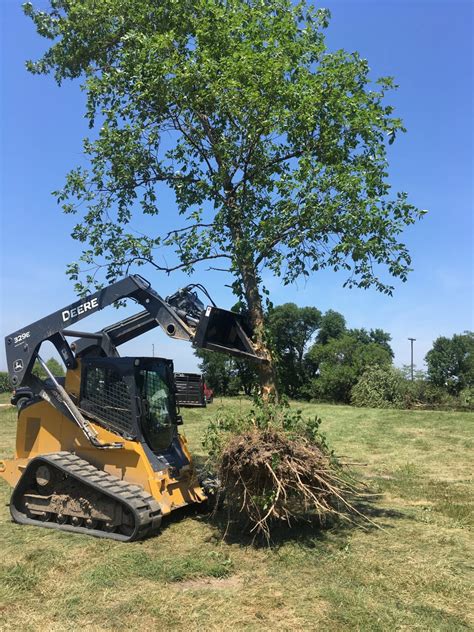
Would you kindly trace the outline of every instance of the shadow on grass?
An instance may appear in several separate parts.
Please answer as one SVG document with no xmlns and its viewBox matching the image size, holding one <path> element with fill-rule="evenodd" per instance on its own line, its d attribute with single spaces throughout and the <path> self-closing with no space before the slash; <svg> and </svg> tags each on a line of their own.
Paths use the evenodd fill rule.
<svg viewBox="0 0 474 632">
<path fill-rule="evenodd" d="M 325 541 L 328 537 L 346 539 L 355 530 L 363 530 L 370 533 L 382 529 L 386 530 L 396 528 L 392 521 L 407 518 L 406 513 L 382 506 L 383 498 L 379 495 L 367 495 L 352 504 L 358 513 L 347 514 L 347 519 L 331 516 L 322 523 L 318 516 L 306 517 L 292 521 L 290 525 L 285 522 L 276 522 L 272 525 L 270 542 L 262 536 L 256 536 L 251 531 L 251 526 L 236 515 L 230 516 L 225 507 L 214 511 L 205 505 L 190 505 L 174 511 L 162 521 L 162 531 L 190 516 L 211 527 L 215 534 L 215 539 L 231 544 L 247 546 L 276 548 L 290 542 L 298 543 L 309 548 L 315 548 L 317 542 Z M 193 458 L 197 471 L 206 472 L 207 458 L 196 454 Z"/>
<path fill-rule="evenodd" d="M 346 540 L 354 530 L 362 530 L 368 532 L 376 532 L 381 529 L 385 530 L 394 528 L 392 521 L 402 519 L 407 517 L 405 513 L 395 510 L 382 507 L 373 500 L 356 503 L 354 506 L 362 516 L 352 514 L 349 519 L 331 517 L 323 523 L 316 516 L 292 521 L 290 525 L 285 522 L 275 522 L 272 527 L 270 541 L 251 532 L 251 527 L 245 521 L 231 517 L 225 508 L 221 508 L 216 511 L 212 511 L 204 506 L 192 505 L 173 512 L 162 524 L 163 530 L 186 517 L 191 517 L 211 527 L 215 533 L 215 539 L 231 544 L 247 547 L 252 546 L 256 548 L 277 548 L 288 543 L 294 543 L 309 548 L 315 548 L 321 542 L 331 539 Z"/>
<path fill-rule="evenodd" d="M 268 542 L 263 535 L 257 535 L 251 530 L 252 526 L 238 515 L 238 509 L 230 513 L 225 506 L 217 511 L 207 512 L 190 508 L 191 514 L 200 514 L 199 519 L 216 530 L 216 537 L 230 544 L 239 544 L 243 546 L 268 547 L 277 547 L 289 542 L 297 542 L 310 546 L 314 546 L 314 542 L 325 540 L 330 533 L 331 538 L 337 537 L 346 538 L 354 529 L 367 531 L 388 530 L 395 528 L 394 521 L 408 517 L 406 513 L 390 508 L 383 507 L 383 496 L 379 494 L 372 494 L 370 488 L 366 489 L 357 500 L 352 499 L 351 504 L 356 511 L 352 512 L 341 510 L 342 516 L 328 516 L 323 522 L 315 515 L 306 515 L 298 519 L 293 519 L 290 525 L 282 521 L 275 521 L 271 526 L 271 538 Z M 204 468 L 207 459 L 199 457 L 195 459 L 198 470 Z"/>
</svg>

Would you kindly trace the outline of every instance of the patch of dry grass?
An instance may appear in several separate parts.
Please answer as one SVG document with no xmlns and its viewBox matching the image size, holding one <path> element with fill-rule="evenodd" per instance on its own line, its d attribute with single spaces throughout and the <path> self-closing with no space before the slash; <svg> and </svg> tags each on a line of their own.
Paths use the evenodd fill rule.
<svg viewBox="0 0 474 632">
<path fill-rule="evenodd" d="M 367 464 L 358 471 L 367 483 L 384 494 L 372 507 L 372 516 L 384 529 L 365 530 L 337 527 L 322 532 L 307 526 L 281 536 L 272 548 L 253 547 L 236 532 L 223 541 L 221 530 L 205 516 L 188 512 L 165 523 L 161 535 L 143 542 L 123 544 L 11 524 L 6 504 L 11 490 L 2 482 L 0 486 L 0 629 L 60 632 L 81 629 L 92 632 L 165 628 L 209 631 L 236 630 L 464 630 L 473 624 L 469 594 L 472 576 L 472 474 L 474 467 L 472 451 L 474 414 L 464 413 L 366 410 L 335 406 L 303 404 L 304 414 L 317 414 L 323 418 L 322 428 L 337 453 Z M 218 400 L 206 409 L 183 409 L 187 438 L 198 457 L 204 457 L 200 441 L 207 422 L 219 406 L 244 411 L 252 405 L 246 400 Z M 14 450 L 15 410 L 0 409 L 0 456 L 7 456 Z"/>
</svg>

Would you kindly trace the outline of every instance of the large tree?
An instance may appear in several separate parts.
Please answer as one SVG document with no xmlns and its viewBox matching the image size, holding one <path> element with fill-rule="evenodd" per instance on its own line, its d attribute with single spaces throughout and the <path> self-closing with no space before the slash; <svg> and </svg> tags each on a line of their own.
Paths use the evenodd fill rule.
<svg viewBox="0 0 474 632">
<path fill-rule="evenodd" d="M 349 334 L 364 344 L 375 343 L 387 351 L 392 359 L 394 358 L 394 353 L 390 345 L 390 342 L 392 338 L 390 334 L 379 328 L 373 329 L 369 331 L 363 328 L 359 329 L 355 328 L 348 331 Z"/>
<path fill-rule="evenodd" d="M 62 377 L 65 375 L 63 366 L 61 365 L 59 361 L 54 358 L 51 358 L 46 361 L 47 366 L 51 372 L 55 377 Z M 40 364 L 36 360 L 33 370 L 33 374 L 41 378 L 42 379 L 46 379 L 48 376 L 46 372 Z"/>
<path fill-rule="evenodd" d="M 191 269 L 204 260 L 232 272 L 234 290 L 246 301 L 258 349 L 271 360 L 265 340 L 261 273 L 266 269 L 288 283 L 326 267 L 347 271 L 346 285 L 393 291 L 382 270 L 385 265 L 390 275 L 405 280 L 410 266 L 410 255 L 398 235 L 421 215 L 402 193 L 389 196 L 386 147 L 404 127 L 385 100 L 385 93 L 396 86 L 389 77 L 371 81 L 368 62 L 356 53 L 326 50 L 323 32 L 328 23 L 328 11 L 288 0 L 183 0 L 165 3 L 157 0 L 51 0 L 46 9 L 35 9 L 30 2 L 24 5 L 39 34 L 52 42 L 42 59 L 27 64 L 32 73 L 53 73 L 59 84 L 66 79 L 80 79 L 87 98 L 86 115 L 93 132 L 83 145 L 90 166 L 72 170 L 58 196 L 66 212 L 81 215 L 72 235 L 85 245 L 81 260 L 68 269 L 80 287 L 94 283 L 94 272 L 104 265 L 108 281 L 120 276 L 133 265 L 149 263 L 162 270 Z M 169 187 L 175 194 L 178 210 L 172 230 L 164 230 L 162 221 L 161 187 Z M 260 380 L 264 393 L 274 389 L 272 361 L 260 367 Z M 164 265 L 161 248 L 171 246 L 177 254 L 176 262 Z M 139 215 L 157 219 L 143 233 Z M 81 276 L 82 263 L 89 272 Z"/>
<path fill-rule="evenodd" d="M 361 330 L 350 330 L 337 337 L 330 338 L 326 344 L 316 342 L 307 353 L 305 359 L 309 375 L 313 374 L 313 378 L 306 387 L 306 395 L 313 398 L 330 401 L 349 403 L 352 389 L 359 379 L 369 367 L 379 367 L 390 366 L 392 361 L 391 349 L 387 350 L 385 344 L 380 344 L 371 340 L 369 336 L 361 338 L 359 334 Z"/>
<path fill-rule="evenodd" d="M 305 378 L 304 355 L 313 336 L 320 325 L 321 313 L 316 307 L 299 307 L 293 303 L 286 303 L 269 310 L 267 317 L 267 325 L 271 340 L 273 349 L 276 355 L 278 381 L 281 390 L 292 397 L 298 395 Z"/>
<path fill-rule="evenodd" d="M 335 310 L 329 309 L 321 318 L 320 325 L 317 337 L 317 343 L 323 345 L 327 344 L 329 340 L 341 337 L 346 331 L 346 321 L 344 316 Z"/>
<path fill-rule="evenodd" d="M 429 381 L 438 386 L 447 388 L 450 393 L 457 394 L 465 387 L 474 387 L 474 333 L 467 331 L 462 334 L 456 334 L 451 338 L 439 337 L 434 341 L 432 349 L 426 354 L 427 371 Z"/>
<path fill-rule="evenodd" d="M 204 349 L 199 349 L 194 351 L 200 360 L 199 367 L 204 376 L 207 386 L 213 390 L 215 395 L 227 395 L 232 394 L 232 383 L 235 382 L 235 362 L 232 357 L 217 353 Z"/>
</svg>

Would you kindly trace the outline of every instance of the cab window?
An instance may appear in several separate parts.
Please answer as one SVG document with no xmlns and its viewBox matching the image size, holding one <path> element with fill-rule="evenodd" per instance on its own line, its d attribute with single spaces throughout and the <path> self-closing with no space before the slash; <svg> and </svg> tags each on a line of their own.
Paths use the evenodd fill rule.
<svg viewBox="0 0 474 632">
<path fill-rule="evenodd" d="M 174 421 L 171 395 L 169 386 L 163 377 L 157 371 L 140 370 L 138 378 L 143 404 L 144 404 L 143 425 L 145 436 L 151 448 L 155 451 L 166 449 L 172 441 Z"/>
<path fill-rule="evenodd" d="M 82 389 L 81 406 L 84 410 L 90 413 L 100 421 L 119 431 L 129 433 L 133 431 L 130 393 L 126 384 L 120 374 L 112 368 L 103 366 L 87 366 Z"/>
</svg>

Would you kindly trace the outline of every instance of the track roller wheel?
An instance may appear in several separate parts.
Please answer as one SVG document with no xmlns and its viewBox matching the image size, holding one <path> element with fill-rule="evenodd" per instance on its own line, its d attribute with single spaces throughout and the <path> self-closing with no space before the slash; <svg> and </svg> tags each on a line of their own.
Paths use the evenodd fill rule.
<svg viewBox="0 0 474 632">
<path fill-rule="evenodd" d="M 144 538 L 158 531 L 161 520 L 160 504 L 140 487 L 126 482 L 97 468 L 87 461 L 69 452 L 58 452 L 35 457 L 27 465 L 12 494 L 10 505 L 10 512 L 14 521 L 21 524 L 41 526 L 65 531 L 92 535 L 124 542 Z"/>
</svg>

